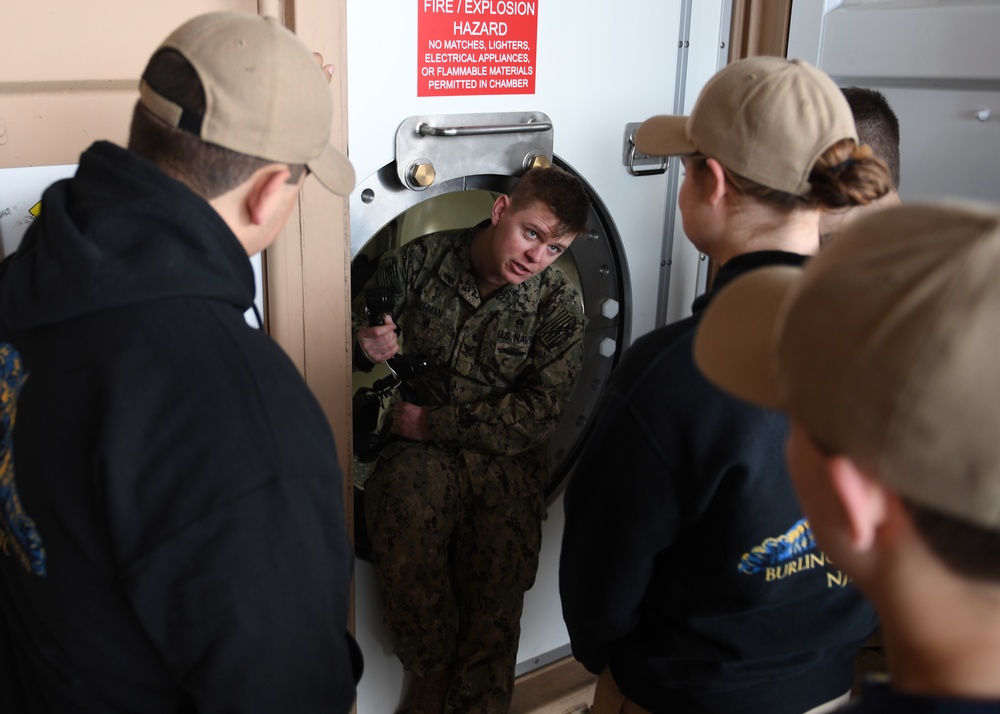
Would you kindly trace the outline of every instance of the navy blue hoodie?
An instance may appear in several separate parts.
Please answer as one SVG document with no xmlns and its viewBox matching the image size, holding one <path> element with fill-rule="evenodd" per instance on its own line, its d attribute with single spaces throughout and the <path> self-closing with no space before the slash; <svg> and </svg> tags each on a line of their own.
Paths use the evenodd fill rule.
<svg viewBox="0 0 1000 714">
<path fill-rule="evenodd" d="M 803 255 L 764 250 L 735 257 L 719 270 L 712 291 L 696 299 L 692 316 L 642 336 L 629 348 L 606 388 L 592 434 L 570 478 L 565 495 L 565 524 L 560 567 L 560 595 L 574 655 L 594 674 L 608 666 L 623 694 L 655 714 L 700 712 L 798 714 L 847 692 L 853 683 L 855 653 L 876 626 L 874 612 L 848 579 L 817 547 L 789 480 L 784 455 L 787 421 L 784 415 L 743 402 L 716 389 L 696 370 L 691 347 L 702 309 L 728 281 L 759 266 L 803 263 Z"/>
<path fill-rule="evenodd" d="M 41 215 L 31 226 L 18 250 L 0 264 L 0 404 L 0 637 L 0 690 L 22 699 L 3 710 L 38 712 L 348 712 L 353 702 L 362 660 L 347 629 L 353 554 L 345 526 L 342 480 L 331 430 L 319 405 L 286 355 L 265 333 L 249 326 L 243 316 L 254 298 L 251 262 L 234 235 L 207 202 L 142 158 L 100 141 L 83 153 L 76 177 L 55 183 L 43 195 Z"/>
</svg>

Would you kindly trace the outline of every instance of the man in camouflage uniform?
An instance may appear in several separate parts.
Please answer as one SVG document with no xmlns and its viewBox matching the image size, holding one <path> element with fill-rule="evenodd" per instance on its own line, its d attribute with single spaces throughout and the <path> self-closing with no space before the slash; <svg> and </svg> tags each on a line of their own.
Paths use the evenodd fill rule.
<svg viewBox="0 0 1000 714">
<path fill-rule="evenodd" d="M 370 284 L 391 288 L 394 305 L 381 326 L 367 326 L 363 291 L 354 307 L 355 369 L 368 369 L 398 352 L 397 328 L 405 339 L 407 354 L 426 353 L 431 371 L 407 382 L 417 395 L 413 403 L 397 402 L 390 408 L 391 430 L 398 437 L 384 446 L 365 486 L 365 512 L 386 623 L 393 636 L 396 655 L 417 679 L 411 714 L 496 714 L 509 711 L 524 594 L 534 581 L 541 539 L 545 487 L 549 476 L 548 441 L 565 409 L 583 361 L 584 317 L 580 295 L 554 262 L 585 227 L 590 202 L 580 181 L 557 167 L 527 171 L 510 195 L 496 198 L 490 219 L 472 228 L 428 234 L 382 256 Z"/>
</svg>

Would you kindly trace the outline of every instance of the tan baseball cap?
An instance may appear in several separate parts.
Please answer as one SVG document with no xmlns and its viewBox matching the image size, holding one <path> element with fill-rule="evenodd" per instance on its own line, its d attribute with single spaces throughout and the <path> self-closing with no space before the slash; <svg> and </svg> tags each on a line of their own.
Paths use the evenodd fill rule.
<svg viewBox="0 0 1000 714">
<path fill-rule="evenodd" d="M 803 268 L 771 267 L 752 271 L 724 287 L 705 311 L 695 341 L 695 361 L 706 376 L 724 390 L 759 405 L 788 411 L 825 447 L 852 457 L 876 478 L 914 502 L 991 529 L 1000 528 L 1000 306 L 1000 207 L 958 203 L 902 205 L 859 217 Z"/>
<path fill-rule="evenodd" d="M 207 106 L 204 117 L 191 117 L 191 112 L 157 93 L 143 81 L 140 87 L 140 102 L 155 115 L 175 127 L 182 126 L 196 134 L 204 141 L 247 155 L 279 163 L 305 164 L 325 187 L 338 195 L 348 195 L 353 189 L 356 175 L 348 158 L 329 144 L 332 124 L 332 97 L 328 79 L 309 48 L 275 19 L 231 10 L 200 15 L 184 23 L 166 38 L 160 47 L 177 50 L 195 69 L 205 89 Z"/>
<path fill-rule="evenodd" d="M 690 116 L 657 115 L 642 123 L 636 131 L 635 144 L 639 151 L 656 157 L 700 153 L 714 158 L 736 174 L 773 189 L 796 195 L 805 195 L 810 191 L 809 176 L 818 158 L 830 147 L 842 139 L 858 139 L 851 109 L 840 89 L 829 76 L 802 60 L 773 57 L 755 57 L 733 62 L 715 74 L 702 89 Z"/>
</svg>

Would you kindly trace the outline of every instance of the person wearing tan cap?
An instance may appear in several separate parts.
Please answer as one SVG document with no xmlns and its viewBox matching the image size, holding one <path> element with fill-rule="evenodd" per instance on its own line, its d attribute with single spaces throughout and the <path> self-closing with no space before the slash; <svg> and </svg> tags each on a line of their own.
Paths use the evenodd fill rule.
<svg viewBox="0 0 1000 714">
<path fill-rule="evenodd" d="M 355 178 L 348 159 L 330 146 L 332 103 L 328 75 L 304 43 L 272 19 L 225 11 L 192 18 L 168 36 L 145 68 L 127 149 L 99 140 L 82 153 L 75 177 L 51 185 L 43 194 L 42 209 L 15 253 L 0 263 L 0 710 L 7 712 L 297 712 L 347 713 L 352 707 L 362 659 L 348 628 L 353 551 L 345 526 L 341 473 L 330 425 L 296 368 L 277 344 L 243 317 L 254 301 L 255 283 L 249 256 L 265 248 L 281 230 L 309 173 L 334 193 L 348 194 Z"/>
<path fill-rule="evenodd" d="M 697 364 L 709 379 L 738 398 L 789 416 L 787 455 L 792 479 L 819 545 L 872 600 L 880 616 L 889 665 L 889 680 L 863 689 L 860 700 L 845 710 L 857 714 L 868 712 L 1000 712 L 1000 443 L 996 429 L 1000 390 L 1000 281 L 1000 205 L 941 202 L 892 207 L 855 220 L 805 268 L 769 267 L 732 282 L 707 309 L 695 342 Z"/>
<path fill-rule="evenodd" d="M 818 221 L 821 208 L 874 200 L 892 185 L 885 165 L 858 143 L 850 108 L 834 81 L 805 62 L 764 57 L 738 61 L 718 72 L 704 87 L 689 117 L 661 116 L 646 120 L 636 132 L 637 148 L 648 155 L 682 155 L 686 174 L 678 199 L 685 231 L 695 246 L 721 266 L 711 290 L 694 301 L 692 316 L 641 337 L 632 344 L 609 381 L 590 436 L 567 485 L 560 579 L 563 612 L 575 657 L 599 676 L 592 714 L 722 712 L 793 714 L 830 708 L 852 688 L 854 654 L 877 625 L 872 610 L 833 561 L 818 549 L 791 487 L 782 455 L 786 424 L 782 416 L 745 404 L 715 388 L 697 373 L 690 350 L 704 306 L 732 279 L 770 265 L 800 265 L 818 249 Z"/>
</svg>

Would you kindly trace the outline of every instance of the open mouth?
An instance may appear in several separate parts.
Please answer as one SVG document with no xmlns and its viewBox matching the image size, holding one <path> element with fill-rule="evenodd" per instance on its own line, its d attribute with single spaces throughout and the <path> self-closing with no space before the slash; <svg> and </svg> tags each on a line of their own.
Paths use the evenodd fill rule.
<svg viewBox="0 0 1000 714">
<path fill-rule="evenodd" d="M 531 270 L 528 268 L 514 261 L 511 261 L 512 270 L 516 275 L 523 276 L 531 275 Z"/>
</svg>

